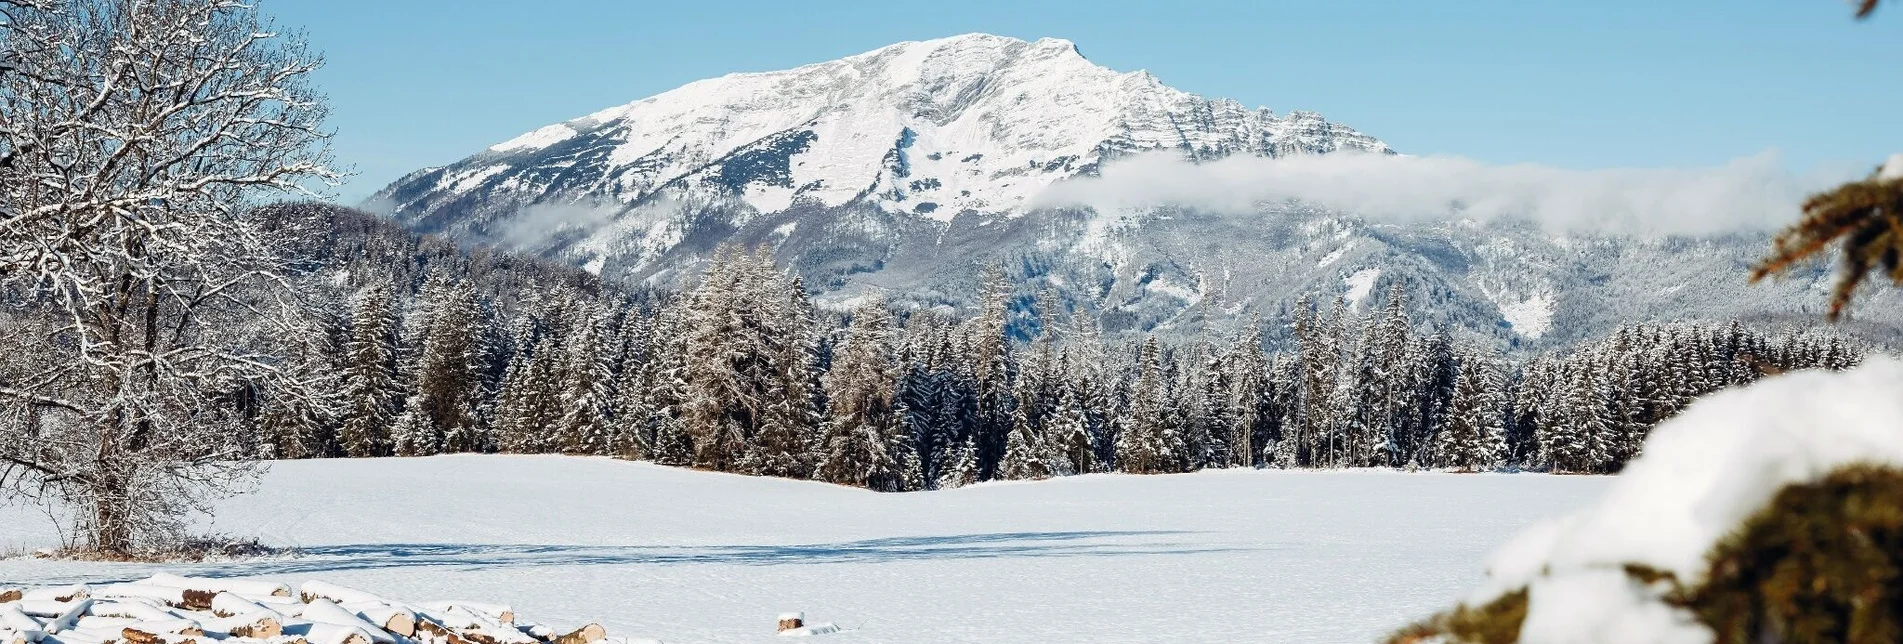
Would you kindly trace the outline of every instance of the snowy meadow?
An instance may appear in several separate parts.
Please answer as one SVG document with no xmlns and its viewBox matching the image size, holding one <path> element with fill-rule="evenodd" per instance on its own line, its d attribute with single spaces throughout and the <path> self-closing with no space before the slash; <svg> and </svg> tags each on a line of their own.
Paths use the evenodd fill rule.
<svg viewBox="0 0 1903 644">
<path fill-rule="evenodd" d="M 318 579 L 404 597 L 453 597 L 504 602 L 555 623 L 600 621 L 613 635 L 709 643 L 774 641 L 774 615 L 793 610 L 851 629 L 830 639 L 863 642 L 1368 642 L 1434 610 L 1478 584 L 1487 554 L 1533 520 L 1574 512 L 1602 494 L 1612 479 L 1588 476 L 1411 474 L 1383 471 L 1304 472 L 1229 470 L 1162 476 L 1092 475 L 1029 483 L 995 483 L 942 491 L 890 495 L 820 483 L 708 473 L 598 458 L 463 455 L 410 459 L 339 459 L 275 463 L 256 494 L 224 500 L 199 529 L 301 549 L 300 555 L 257 561 L 176 565 L 92 563 L 18 558 L 0 561 L 0 586 L 131 579 L 157 572 L 260 577 L 289 582 Z M 37 508 L 0 507 L 0 552 L 55 545 L 59 535 Z"/>
</svg>

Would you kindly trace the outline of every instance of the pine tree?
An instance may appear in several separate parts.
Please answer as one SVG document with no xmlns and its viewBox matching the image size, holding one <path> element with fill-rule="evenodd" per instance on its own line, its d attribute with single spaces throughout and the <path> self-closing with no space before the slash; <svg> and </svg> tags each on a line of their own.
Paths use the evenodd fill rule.
<svg viewBox="0 0 1903 644">
<path fill-rule="evenodd" d="M 558 387 L 564 355 L 558 335 L 546 334 L 539 338 L 523 339 L 505 374 L 496 407 L 496 428 L 498 448 L 515 453 L 542 453 L 557 450 L 560 446 L 556 433 L 550 430 L 562 419 L 561 391 Z"/>
<path fill-rule="evenodd" d="M 1186 357 L 1178 361 L 1179 367 L 1172 390 L 1177 393 L 1178 404 L 1174 411 L 1175 425 L 1182 438 L 1183 447 L 1178 468 L 1183 471 L 1193 471 L 1207 467 L 1223 456 L 1226 449 L 1215 426 L 1225 423 L 1224 404 L 1225 394 L 1218 394 L 1218 389 L 1226 389 L 1226 374 L 1222 372 L 1221 357 L 1214 353 L 1203 339 L 1199 338 L 1190 345 Z"/>
<path fill-rule="evenodd" d="M 685 328 L 685 395 L 680 418 L 693 443 L 695 465 L 721 471 L 734 471 L 748 451 L 747 446 L 765 407 L 760 390 L 768 382 L 766 349 L 757 342 L 763 313 L 755 300 L 748 297 L 756 291 L 752 282 L 751 260 L 737 249 L 724 247 L 716 256 L 690 298 Z"/>
<path fill-rule="evenodd" d="M 1061 473 L 1072 474 L 1083 474 L 1097 471 L 1097 445 L 1090 426 L 1090 420 L 1085 409 L 1085 395 L 1080 391 L 1087 387 L 1086 383 L 1074 381 L 1070 386 L 1063 387 L 1057 410 L 1050 421 L 1051 427 L 1050 435 L 1055 437 L 1054 449 L 1060 454 Z"/>
<path fill-rule="evenodd" d="M 1471 352 L 1459 360 L 1453 393 L 1445 413 L 1446 425 L 1437 433 L 1432 462 L 1435 466 L 1452 468 L 1462 471 L 1486 470 L 1498 466 L 1504 442 L 1501 423 L 1502 413 L 1499 403 L 1498 382 L 1494 368 L 1477 354 Z"/>
<path fill-rule="evenodd" d="M 695 449 L 683 418 L 688 393 L 686 345 L 682 339 L 689 313 L 685 300 L 677 300 L 673 305 L 663 308 L 655 319 L 647 345 L 650 355 L 639 376 L 638 398 L 630 404 L 638 406 L 640 417 L 637 440 L 641 441 L 649 458 L 657 464 L 680 466 L 692 464 Z"/>
<path fill-rule="evenodd" d="M 1372 407 L 1376 447 L 1384 461 L 1372 464 L 1401 466 L 1420 449 L 1424 437 L 1413 393 L 1417 386 L 1413 376 L 1410 334 L 1411 324 L 1407 311 L 1407 295 L 1403 284 L 1397 280 L 1388 289 L 1385 311 L 1370 332 L 1366 350 L 1369 369 L 1366 395 L 1373 397 Z"/>
<path fill-rule="evenodd" d="M 1014 414 L 1014 425 L 1007 439 L 1005 451 L 999 466 L 998 478 L 1009 480 L 1035 480 L 1048 478 L 1057 475 L 1056 458 L 1044 436 L 1029 419 L 1026 406 L 1020 405 Z"/>
<path fill-rule="evenodd" d="M 316 400 L 291 397 L 275 397 L 266 401 L 263 412 L 257 420 L 255 430 L 261 444 L 261 457 L 275 459 L 325 458 L 346 455 L 336 435 L 331 430 L 334 421 L 331 411 L 340 407 L 333 401 L 321 398 Z"/>
<path fill-rule="evenodd" d="M 1072 457 L 1073 466 L 1089 465 L 1089 469 L 1075 471 L 1081 473 L 1106 471 L 1114 458 L 1114 425 L 1117 414 L 1113 381 L 1117 379 L 1100 329 L 1092 318 L 1079 311 L 1073 313 L 1072 331 L 1064 347 L 1065 356 L 1072 385 L 1072 396 L 1091 448 L 1090 458 Z"/>
<path fill-rule="evenodd" d="M 584 303 L 570 307 L 565 350 L 556 378 L 561 417 L 555 421 L 554 432 L 558 442 L 557 448 L 566 453 L 604 455 L 610 453 L 611 434 L 609 420 L 613 392 L 611 388 L 612 377 L 606 357 L 606 336 L 601 327 L 603 314 L 594 304 Z"/>
<path fill-rule="evenodd" d="M 767 369 L 769 382 L 762 394 L 766 409 L 747 460 L 749 472 L 757 475 L 808 478 L 812 470 L 809 456 L 822 422 L 818 400 L 821 389 L 815 381 L 817 345 L 811 304 L 807 299 L 803 282 L 796 278 L 777 284 L 779 293 L 772 293 L 779 304 L 768 336 L 770 365 Z M 763 255 L 759 261 L 769 261 Z"/>
<path fill-rule="evenodd" d="M 487 328 L 487 321 L 473 288 L 467 282 L 433 278 L 425 285 L 421 314 L 424 331 L 421 335 L 421 352 L 415 368 L 415 394 L 405 408 L 406 413 L 414 413 L 422 430 L 410 439 L 409 449 L 425 455 L 442 450 L 445 437 L 464 427 L 487 429 L 476 413 L 481 408 L 482 364 L 486 350 L 483 334 Z"/>
<path fill-rule="evenodd" d="M 610 427 L 611 437 L 611 452 L 619 457 L 634 460 L 651 460 L 652 437 L 646 388 L 647 374 L 656 357 L 655 348 L 649 344 L 654 322 L 653 318 L 631 315 L 623 323 L 621 331 L 622 354 L 619 369 L 616 374 Z"/>
<path fill-rule="evenodd" d="M 441 434 L 424 418 L 423 403 L 420 395 L 414 394 L 407 399 L 404 412 L 398 416 L 391 430 L 395 455 L 407 457 L 436 455 L 440 448 Z"/>
<path fill-rule="evenodd" d="M 1003 451 L 1006 436 L 1013 424 L 1012 373 L 1014 366 L 1008 338 L 1009 309 L 1012 287 L 1000 268 L 990 266 L 985 273 L 980 315 L 970 323 L 967 359 L 973 387 L 971 430 L 981 477 L 986 479 L 994 477 Z"/>
<path fill-rule="evenodd" d="M 1453 351 L 1452 341 L 1446 329 L 1441 329 L 1421 341 L 1414 351 L 1412 363 L 1409 369 L 1415 391 L 1411 407 L 1414 411 L 1414 421 L 1420 429 L 1415 432 L 1415 443 L 1422 451 L 1404 456 L 1409 463 L 1426 464 L 1430 461 L 1424 449 L 1436 440 L 1435 434 L 1446 425 L 1446 414 L 1452 398 L 1458 373 L 1458 362 Z"/>
<path fill-rule="evenodd" d="M 1044 331 L 1020 366 L 1014 386 L 1012 424 L 999 465 L 998 477 L 1009 480 L 1033 480 L 1055 476 L 1060 470 L 1054 437 L 1050 436 L 1050 421 L 1056 402 L 1059 368 L 1055 350 L 1055 333 L 1050 324 L 1042 323 Z"/>
<path fill-rule="evenodd" d="M 1356 467 L 1384 467 L 1392 462 L 1395 446 L 1388 430 L 1388 401 L 1384 394 L 1388 385 L 1382 371 L 1381 356 L 1374 346 L 1377 339 L 1372 328 L 1355 347 L 1343 356 L 1349 368 L 1342 371 L 1337 415 L 1344 454 L 1343 464 Z"/>
<path fill-rule="evenodd" d="M 1558 412 L 1545 448 L 1555 472 L 1590 473 L 1603 471 L 1606 460 L 1604 441 L 1608 429 L 1603 414 L 1604 406 L 1597 380 L 1591 367 L 1582 362 L 1567 369 L 1563 378 L 1557 383 L 1561 388 L 1556 400 Z"/>
<path fill-rule="evenodd" d="M 936 480 L 937 464 L 952 435 L 941 431 L 939 425 L 941 397 L 940 380 L 936 378 L 929 364 L 923 361 L 914 353 L 909 351 L 901 356 L 902 372 L 895 397 L 895 413 L 899 419 L 900 433 L 910 438 L 913 445 L 913 457 L 920 471 L 920 482 Z"/>
<path fill-rule="evenodd" d="M 940 488 L 945 489 L 961 487 L 979 482 L 980 478 L 975 446 L 968 441 L 961 441 L 950 449 L 946 465 L 942 469 L 942 473 L 936 485 Z"/>
<path fill-rule="evenodd" d="M 1262 349 L 1263 338 L 1260 323 L 1252 320 L 1237 337 L 1228 349 L 1227 368 L 1228 393 L 1225 403 L 1228 425 L 1226 435 L 1229 448 L 1226 465 L 1230 467 L 1251 467 L 1262 457 L 1263 436 L 1270 412 L 1269 366 Z"/>
<path fill-rule="evenodd" d="M 348 339 L 344 351 L 342 399 L 345 413 L 339 437 L 345 454 L 352 457 L 389 456 L 393 449 L 391 428 L 402 393 L 397 383 L 396 326 L 391 296 L 387 287 L 377 286 L 360 294 L 354 307 Z"/>
<path fill-rule="evenodd" d="M 818 467 L 818 477 L 839 484 L 860 486 L 879 491 L 903 491 L 907 478 L 904 465 L 893 454 L 901 426 L 895 411 L 897 372 L 890 335 L 890 318 L 883 299 L 873 298 L 854 310 L 850 337 L 823 381 L 831 407 L 826 425 L 824 456 Z"/>
<path fill-rule="evenodd" d="M 1139 361 L 1139 374 L 1131 393 L 1131 411 L 1129 424 L 1117 436 L 1116 466 L 1120 471 L 1138 474 L 1166 473 L 1177 470 L 1181 454 L 1171 448 L 1180 448 L 1182 442 L 1176 436 L 1169 413 L 1171 401 L 1160 347 L 1153 336 L 1142 345 Z"/>
</svg>

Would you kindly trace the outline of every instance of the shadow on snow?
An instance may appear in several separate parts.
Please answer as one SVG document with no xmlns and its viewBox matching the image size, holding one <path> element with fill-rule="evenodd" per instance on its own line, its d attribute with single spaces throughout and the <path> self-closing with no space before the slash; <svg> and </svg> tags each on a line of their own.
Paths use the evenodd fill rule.
<svg viewBox="0 0 1903 644">
<path fill-rule="evenodd" d="M 151 566 L 194 574 L 220 576 L 302 575 L 320 572 L 415 567 L 442 567 L 466 570 L 483 570 L 553 566 L 727 564 L 732 565 L 780 565 L 901 562 L 906 561 L 1005 558 L 1063 558 L 1184 555 L 1262 549 L 1258 548 L 1190 546 L 1167 538 L 1192 533 L 1184 531 L 1071 531 L 1063 532 L 1017 532 L 881 538 L 833 543 L 776 545 L 675 546 L 546 545 L 421 543 L 332 545 L 303 547 L 296 556 L 230 562 Z"/>
</svg>

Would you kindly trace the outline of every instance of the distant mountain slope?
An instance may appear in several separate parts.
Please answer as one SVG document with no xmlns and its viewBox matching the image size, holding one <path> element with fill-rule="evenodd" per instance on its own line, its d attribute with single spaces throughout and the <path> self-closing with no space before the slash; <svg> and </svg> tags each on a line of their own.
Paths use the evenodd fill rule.
<svg viewBox="0 0 1903 644">
<path fill-rule="evenodd" d="M 1344 152 L 1393 154 L 1386 143 L 1308 112 L 1275 113 L 1171 89 L 1146 72 L 1120 73 L 1091 63 L 1067 40 L 1030 41 L 976 34 L 890 46 L 855 56 L 784 71 L 727 75 L 532 131 L 445 167 L 417 171 L 377 193 L 372 205 L 412 228 L 472 243 L 516 246 L 605 275 L 669 286 L 689 280 L 713 247 L 728 242 L 770 245 L 832 303 L 879 291 L 905 304 L 961 306 L 970 302 L 980 265 L 1002 262 L 1021 282 L 1024 296 L 1047 288 L 1072 305 L 1104 313 L 1116 328 L 1191 332 L 1252 316 L 1280 317 L 1304 292 L 1374 304 L 1396 280 L 1406 284 L 1424 317 L 1524 347 L 1557 344 L 1606 332 L 1622 321 L 1642 318 L 1808 316 L 1820 301 L 1822 270 L 1771 285 L 1746 288 L 1742 268 L 1769 244 L 1762 234 L 1699 238 L 1559 237 L 1528 225 L 1450 221 L 1388 226 L 1298 205 L 1272 206 L 1246 217 L 1167 208 L 1117 214 L 1032 208 L 1032 198 L 1058 181 L 1095 174 L 1102 164 L 1137 153 L 1158 151 L 1200 162 L 1235 155 L 1271 157 Z M 1900 299 L 1885 293 L 1860 304 L 1877 319 L 1903 320 Z"/>
</svg>

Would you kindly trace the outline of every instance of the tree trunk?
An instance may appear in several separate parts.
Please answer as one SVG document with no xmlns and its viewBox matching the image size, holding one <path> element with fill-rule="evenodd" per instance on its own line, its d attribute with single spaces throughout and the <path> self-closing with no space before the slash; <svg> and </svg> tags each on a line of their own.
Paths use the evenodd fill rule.
<svg viewBox="0 0 1903 644">
<path fill-rule="evenodd" d="M 93 520 L 91 527 L 91 539 L 94 549 L 101 554 L 117 556 L 129 556 L 133 548 L 133 535 L 128 504 L 129 482 L 125 480 L 126 473 L 117 471 L 113 464 L 102 464 L 92 486 Z"/>
</svg>

